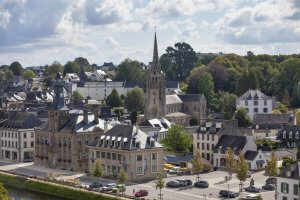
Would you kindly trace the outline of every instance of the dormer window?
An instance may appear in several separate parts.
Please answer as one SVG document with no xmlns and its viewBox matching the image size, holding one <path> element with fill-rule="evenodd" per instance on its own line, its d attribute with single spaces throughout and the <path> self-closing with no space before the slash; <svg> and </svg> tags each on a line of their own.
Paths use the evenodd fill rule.
<svg viewBox="0 0 300 200">
<path fill-rule="evenodd" d="M 153 147 L 155 146 L 155 141 L 150 141 L 150 146 Z"/>
<path fill-rule="evenodd" d="M 289 138 L 292 139 L 293 137 L 292 131 L 290 131 L 289 134 Z"/>
<path fill-rule="evenodd" d="M 136 142 L 135 145 L 135 146 L 138 150 L 140 147 L 140 142 Z"/>
<path fill-rule="evenodd" d="M 285 138 L 286 138 L 286 131 L 284 131 L 282 137 Z"/>
<path fill-rule="evenodd" d="M 295 137 L 297 139 L 299 139 L 299 132 L 296 132 Z"/>
</svg>

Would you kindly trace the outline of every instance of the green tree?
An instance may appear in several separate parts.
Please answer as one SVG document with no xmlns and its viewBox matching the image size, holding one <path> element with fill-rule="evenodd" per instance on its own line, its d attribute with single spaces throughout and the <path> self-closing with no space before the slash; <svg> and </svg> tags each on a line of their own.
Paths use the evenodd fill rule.
<svg viewBox="0 0 300 200">
<path fill-rule="evenodd" d="M 121 170 L 120 171 L 118 175 L 118 183 L 123 184 L 125 184 L 127 181 L 128 180 L 128 176 L 124 170 L 123 169 Z"/>
<path fill-rule="evenodd" d="M 204 168 L 204 164 L 202 160 L 201 155 L 199 149 L 198 151 L 197 149 L 196 154 L 193 160 L 192 159 L 193 171 L 196 175 L 197 173 L 197 179 L 195 180 L 199 181 L 200 179 L 200 173 L 202 173 Z"/>
<path fill-rule="evenodd" d="M 146 79 L 146 71 L 142 69 L 141 63 L 137 61 L 133 61 L 129 59 L 125 59 L 123 62 L 118 65 L 115 77 L 116 82 L 117 81 L 124 81 L 136 83 L 144 83 Z"/>
<path fill-rule="evenodd" d="M 1 69 L 0 74 L 0 81 L 6 80 L 5 79 L 5 71 L 4 73 Z"/>
<path fill-rule="evenodd" d="M 45 87 L 47 88 L 51 86 L 52 80 L 54 80 L 54 77 L 55 79 L 57 73 L 62 73 L 63 71 L 63 66 L 57 61 L 56 61 L 51 64 L 53 65 L 49 65 L 45 66 L 44 77 L 43 82 Z"/>
<path fill-rule="evenodd" d="M 103 176 L 103 170 L 101 166 L 101 163 L 99 159 L 97 159 L 95 163 L 93 172 L 93 176 L 99 178 Z"/>
<path fill-rule="evenodd" d="M 282 114 L 287 114 L 288 113 L 288 109 L 284 104 L 278 103 L 278 104 L 273 111 L 273 113 Z"/>
<path fill-rule="evenodd" d="M 234 116 L 234 118 L 238 120 L 238 126 L 241 127 L 247 127 L 251 125 L 251 121 L 247 113 L 247 110 L 244 108 L 239 108 L 236 112 Z"/>
<path fill-rule="evenodd" d="M 284 88 L 284 93 L 282 98 L 281 101 L 284 105 L 288 107 L 290 104 L 291 100 L 289 92 L 287 88 L 285 90 Z"/>
<path fill-rule="evenodd" d="M 75 62 L 70 61 L 65 64 L 63 72 L 64 76 L 68 73 L 76 73 L 78 76 L 81 72 L 81 69 L 79 64 Z"/>
<path fill-rule="evenodd" d="M 236 102 L 237 96 L 234 94 L 230 94 L 232 93 L 224 92 L 226 93 L 221 93 L 220 103 L 221 111 L 224 115 L 225 119 L 231 120 L 234 115 L 234 113 L 236 109 Z"/>
<path fill-rule="evenodd" d="M 35 77 L 35 73 L 31 70 L 28 69 L 23 72 L 23 76 L 25 79 L 34 78 Z"/>
<path fill-rule="evenodd" d="M 199 85 L 199 89 L 198 93 L 203 94 L 204 94 L 205 97 L 209 106 L 211 105 L 213 99 L 215 94 L 214 91 L 214 85 L 213 78 L 211 74 L 207 72 L 203 73 L 200 79 Z"/>
<path fill-rule="evenodd" d="M 184 82 L 183 82 L 179 84 L 179 87 L 182 92 L 186 93 L 188 86 L 188 84 Z"/>
<path fill-rule="evenodd" d="M 252 70 L 249 71 L 249 72 L 245 70 L 241 75 L 238 81 L 237 86 L 237 94 L 241 95 L 250 89 L 258 89 L 259 87 L 259 82 L 257 77 L 254 71 Z"/>
<path fill-rule="evenodd" d="M 10 70 L 6 70 L 5 73 L 5 80 L 8 80 L 12 78 L 13 76 L 13 72 Z"/>
<path fill-rule="evenodd" d="M 13 72 L 13 75 L 19 76 L 22 75 L 23 71 L 24 70 L 22 66 L 19 62 L 16 61 L 10 64 L 12 65 L 9 66 L 9 70 Z"/>
<path fill-rule="evenodd" d="M 266 169 L 267 174 L 272 177 L 276 177 L 277 175 L 277 159 L 276 155 L 274 151 L 272 151 L 271 155 L 269 160 L 267 160 L 267 164 Z"/>
<path fill-rule="evenodd" d="M 121 116 L 125 115 L 124 114 L 124 108 L 122 107 L 117 107 L 113 109 L 113 112 L 117 114 L 118 120 L 120 120 Z"/>
<path fill-rule="evenodd" d="M 296 157 L 299 162 L 300 160 L 300 145 L 298 145 Z"/>
<path fill-rule="evenodd" d="M 250 70 L 248 76 L 248 82 L 249 80 L 248 85 L 249 89 L 258 89 L 259 87 L 259 82 L 255 72 L 252 70 Z"/>
<path fill-rule="evenodd" d="M 235 170 L 237 179 L 241 182 L 241 185 L 243 185 L 242 182 L 246 181 L 248 169 L 248 163 L 244 156 L 242 152 L 240 152 L 238 161 L 237 162 L 235 166 Z M 243 191 L 243 188 L 241 188 L 241 191 Z"/>
<path fill-rule="evenodd" d="M 229 173 L 229 177 L 231 180 L 232 174 L 232 172 L 235 171 L 236 160 L 234 158 L 234 152 L 230 147 L 226 149 L 226 168 L 228 169 Z"/>
<path fill-rule="evenodd" d="M 162 190 L 165 186 L 165 182 L 164 180 L 163 173 L 162 171 L 158 173 L 156 177 L 156 179 L 154 183 L 155 183 L 155 186 L 154 186 L 157 191 L 158 188 L 160 192 L 159 193 L 159 198 L 157 199 L 161 200 L 162 198 Z"/>
<path fill-rule="evenodd" d="M 137 115 L 138 115 L 137 111 L 132 111 L 130 114 L 130 118 L 132 126 L 133 125 L 135 125 L 137 121 Z"/>
<path fill-rule="evenodd" d="M 300 107 L 300 96 L 298 88 L 298 86 L 296 83 L 293 88 L 293 95 L 291 101 L 292 106 L 296 108 L 296 107 Z"/>
<path fill-rule="evenodd" d="M 130 112 L 135 111 L 141 111 L 143 110 L 144 102 L 144 94 L 143 89 L 137 88 L 135 88 L 127 93 L 127 97 L 125 99 L 125 106 Z"/>
<path fill-rule="evenodd" d="M 75 90 L 72 95 L 72 98 L 73 102 L 78 102 L 82 100 L 83 100 L 83 96 L 80 94 L 78 90 Z"/>
<path fill-rule="evenodd" d="M 1 182 L 0 184 L 0 199 L 3 200 L 12 200 L 8 195 L 8 193 L 6 189 L 5 189 L 3 184 Z"/>
<path fill-rule="evenodd" d="M 175 124 L 176 125 L 172 125 L 168 130 L 167 136 L 162 140 L 162 144 L 169 149 L 176 152 L 187 152 L 189 148 L 192 144 L 192 139 L 190 135 L 186 132 L 183 126 Z"/>
<path fill-rule="evenodd" d="M 123 106 L 123 103 L 116 89 L 113 89 L 111 93 L 107 98 L 107 101 L 106 99 L 107 105 L 108 105 L 112 107 L 119 107 Z"/>
</svg>

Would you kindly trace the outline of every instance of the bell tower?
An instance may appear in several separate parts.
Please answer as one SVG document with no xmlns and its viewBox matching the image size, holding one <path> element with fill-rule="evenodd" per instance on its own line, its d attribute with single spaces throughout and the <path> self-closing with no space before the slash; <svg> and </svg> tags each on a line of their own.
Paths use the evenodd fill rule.
<svg viewBox="0 0 300 200">
<path fill-rule="evenodd" d="M 154 40 L 154 44 L 153 59 L 149 69 L 148 72 L 146 88 L 145 110 L 145 119 L 160 118 L 164 116 L 165 114 L 164 110 L 165 110 L 165 77 L 164 73 L 161 71 L 161 67 L 159 61 L 156 32 L 155 33 Z"/>
</svg>

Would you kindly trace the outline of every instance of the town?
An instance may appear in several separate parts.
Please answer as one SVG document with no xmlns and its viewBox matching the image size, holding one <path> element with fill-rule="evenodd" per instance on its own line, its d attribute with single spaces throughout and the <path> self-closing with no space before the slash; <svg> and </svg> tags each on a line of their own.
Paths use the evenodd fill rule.
<svg viewBox="0 0 300 200">
<path fill-rule="evenodd" d="M 49 200 L 140 199 L 158 200 L 223 199 L 250 200 L 300 200 L 300 54 L 261 54 L 248 50 L 244 56 L 234 53 L 200 53 L 193 49 L 194 44 L 179 40 L 172 46 L 165 46 L 160 34 L 160 27 L 154 27 L 144 42 L 152 52 L 146 54 L 149 62 L 142 62 L 137 59 L 126 58 L 119 63 L 108 57 L 102 65 L 90 62 L 87 54 L 70 59 L 69 55 L 64 55 L 69 59 L 64 63 L 52 59 L 52 64 L 26 66 L 17 56 L 12 63 L 0 58 L 0 200 L 16 200 L 20 199 L 33 200 L 45 199 Z M 9 3 L 0 3 L 0 38 L 6 26 L 4 7 L 10 8 Z M 68 20 L 77 18 L 70 13 L 61 18 Z M 57 28 L 62 32 L 59 28 L 68 27 L 63 20 Z M 300 8 L 299 3 L 292 0 L 290 4 Z M 80 8 L 79 5 L 71 8 L 67 13 Z M 292 16 L 285 16 L 284 20 L 291 20 Z M 89 45 L 82 47 L 82 52 L 89 48 Z"/>
</svg>

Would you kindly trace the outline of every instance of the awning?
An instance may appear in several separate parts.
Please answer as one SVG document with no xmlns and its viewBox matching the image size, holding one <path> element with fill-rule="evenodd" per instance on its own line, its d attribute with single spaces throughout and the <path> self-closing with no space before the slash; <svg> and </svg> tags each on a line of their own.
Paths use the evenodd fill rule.
<svg viewBox="0 0 300 200">
<path fill-rule="evenodd" d="M 263 160 L 258 160 L 257 159 L 256 164 L 264 164 L 266 162 Z"/>
</svg>

